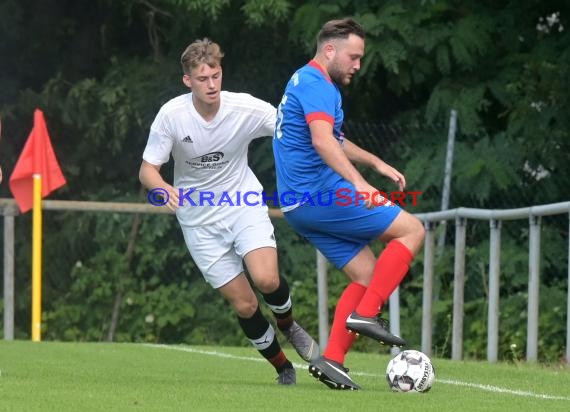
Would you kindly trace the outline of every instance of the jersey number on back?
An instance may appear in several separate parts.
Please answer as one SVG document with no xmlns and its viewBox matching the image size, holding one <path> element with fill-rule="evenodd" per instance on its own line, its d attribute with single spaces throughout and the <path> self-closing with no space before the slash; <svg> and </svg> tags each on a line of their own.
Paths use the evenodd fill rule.
<svg viewBox="0 0 570 412">
<path fill-rule="evenodd" d="M 283 95 L 282 99 L 278 107 L 275 134 L 274 133 L 275 138 L 279 139 L 282 137 L 282 133 L 281 128 L 283 120 L 283 115 L 282 108 L 285 104 L 287 100 L 287 95 Z"/>
</svg>

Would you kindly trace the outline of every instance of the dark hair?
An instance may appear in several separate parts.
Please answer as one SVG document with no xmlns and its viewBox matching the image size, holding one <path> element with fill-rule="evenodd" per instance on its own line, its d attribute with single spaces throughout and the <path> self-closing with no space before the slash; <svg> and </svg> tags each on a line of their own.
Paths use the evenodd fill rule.
<svg viewBox="0 0 570 412">
<path fill-rule="evenodd" d="M 181 56 L 181 64 L 184 73 L 188 75 L 191 71 L 193 69 L 204 63 L 211 67 L 219 66 L 224 55 L 217 43 L 213 42 L 207 38 L 195 41 L 185 49 Z"/>
<path fill-rule="evenodd" d="M 317 35 L 317 48 L 320 48 L 322 44 L 328 41 L 336 39 L 347 39 L 351 33 L 363 39 L 365 38 L 365 32 L 361 25 L 352 18 L 343 18 L 345 19 L 327 21 L 323 26 Z"/>
</svg>

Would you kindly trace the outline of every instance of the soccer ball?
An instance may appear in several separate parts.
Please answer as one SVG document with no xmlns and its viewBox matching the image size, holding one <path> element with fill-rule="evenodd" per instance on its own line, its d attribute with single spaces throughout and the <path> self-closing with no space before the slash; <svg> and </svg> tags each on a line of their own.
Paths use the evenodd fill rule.
<svg viewBox="0 0 570 412">
<path fill-rule="evenodd" d="M 428 356 L 421 352 L 416 350 L 405 350 L 394 357 L 388 364 L 386 371 L 386 377 L 389 387 L 396 392 L 426 392 L 430 390 L 435 379 L 435 371 L 431 362 Z"/>
</svg>

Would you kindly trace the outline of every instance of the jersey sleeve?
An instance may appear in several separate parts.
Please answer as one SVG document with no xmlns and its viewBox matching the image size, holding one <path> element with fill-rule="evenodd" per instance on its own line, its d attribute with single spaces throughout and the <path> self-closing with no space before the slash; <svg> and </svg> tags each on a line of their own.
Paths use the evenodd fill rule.
<svg viewBox="0 0 570 412">
<path fill-rule="evenodd" d="M 334 127 L 335 121 L 335 105 L 337 101 L 334 88 L 321 82 L 310 82 L 303 85 L 298 94 L 298 99 L 301 106 L 302 107 L 307 124 L 314 120 L 323 120 L 329 123 Z"/>
<path fill-rule="evenodd" d="M 252 117 L 254 130 L 251 137 L 255 138 L 269 136 L 273 135 L 276 123 L 277 110 L 273 105 L 255 97 L 249 96 L 251 100 L 251 106 L 253 109 L 253 115 Z"/>
<path fill-rule="evenodd" d="M 149 163 L 158 166 L 168 162 L 173 146 L 174 141 L 171 135 L 167 116 L 163 113 L 159 112 L 152 124 L 150 129 L 149 136 L 143 155 L 143 159 Z"/>
</svg>

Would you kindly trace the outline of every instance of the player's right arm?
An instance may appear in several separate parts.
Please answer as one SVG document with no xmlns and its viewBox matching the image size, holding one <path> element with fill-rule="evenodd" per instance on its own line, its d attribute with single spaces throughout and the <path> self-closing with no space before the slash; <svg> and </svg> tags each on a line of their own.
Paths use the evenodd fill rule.
<svg viewBox="0 0 570 412">
<path fill-rule="evenodd" d="M 179 200 L 178 193 L 174 187 L 166 182 L 162 177 L 160 173 L 161 165 L 166 163 L 169 159 L 174 145 L 170 126 L 171 122 L 163 106 L 157 115 L 151 126 L 148 139 L 147 144 L 143 153 L 143 159 L 139 171 L 139 181 L 150 191 L 160 189 L 165 190 L 169 195 L 167 206 L 171 211 L 175 211 L 179 206 Z"/>
<path fill-rule="evenodd" d="M 166 182 L 162 177 L 160 173 L 161 165 L 155 165 L 143 160 L 139 172 L 139 179 L 143 186 L 150 190 L 160 188 L 166 190 L 169 196 L 168 202 L 166 206 L 172 211 L 175 211 L 179 206 L 179 201 L 178 194 L 174 187 Z"/>
</svg>

